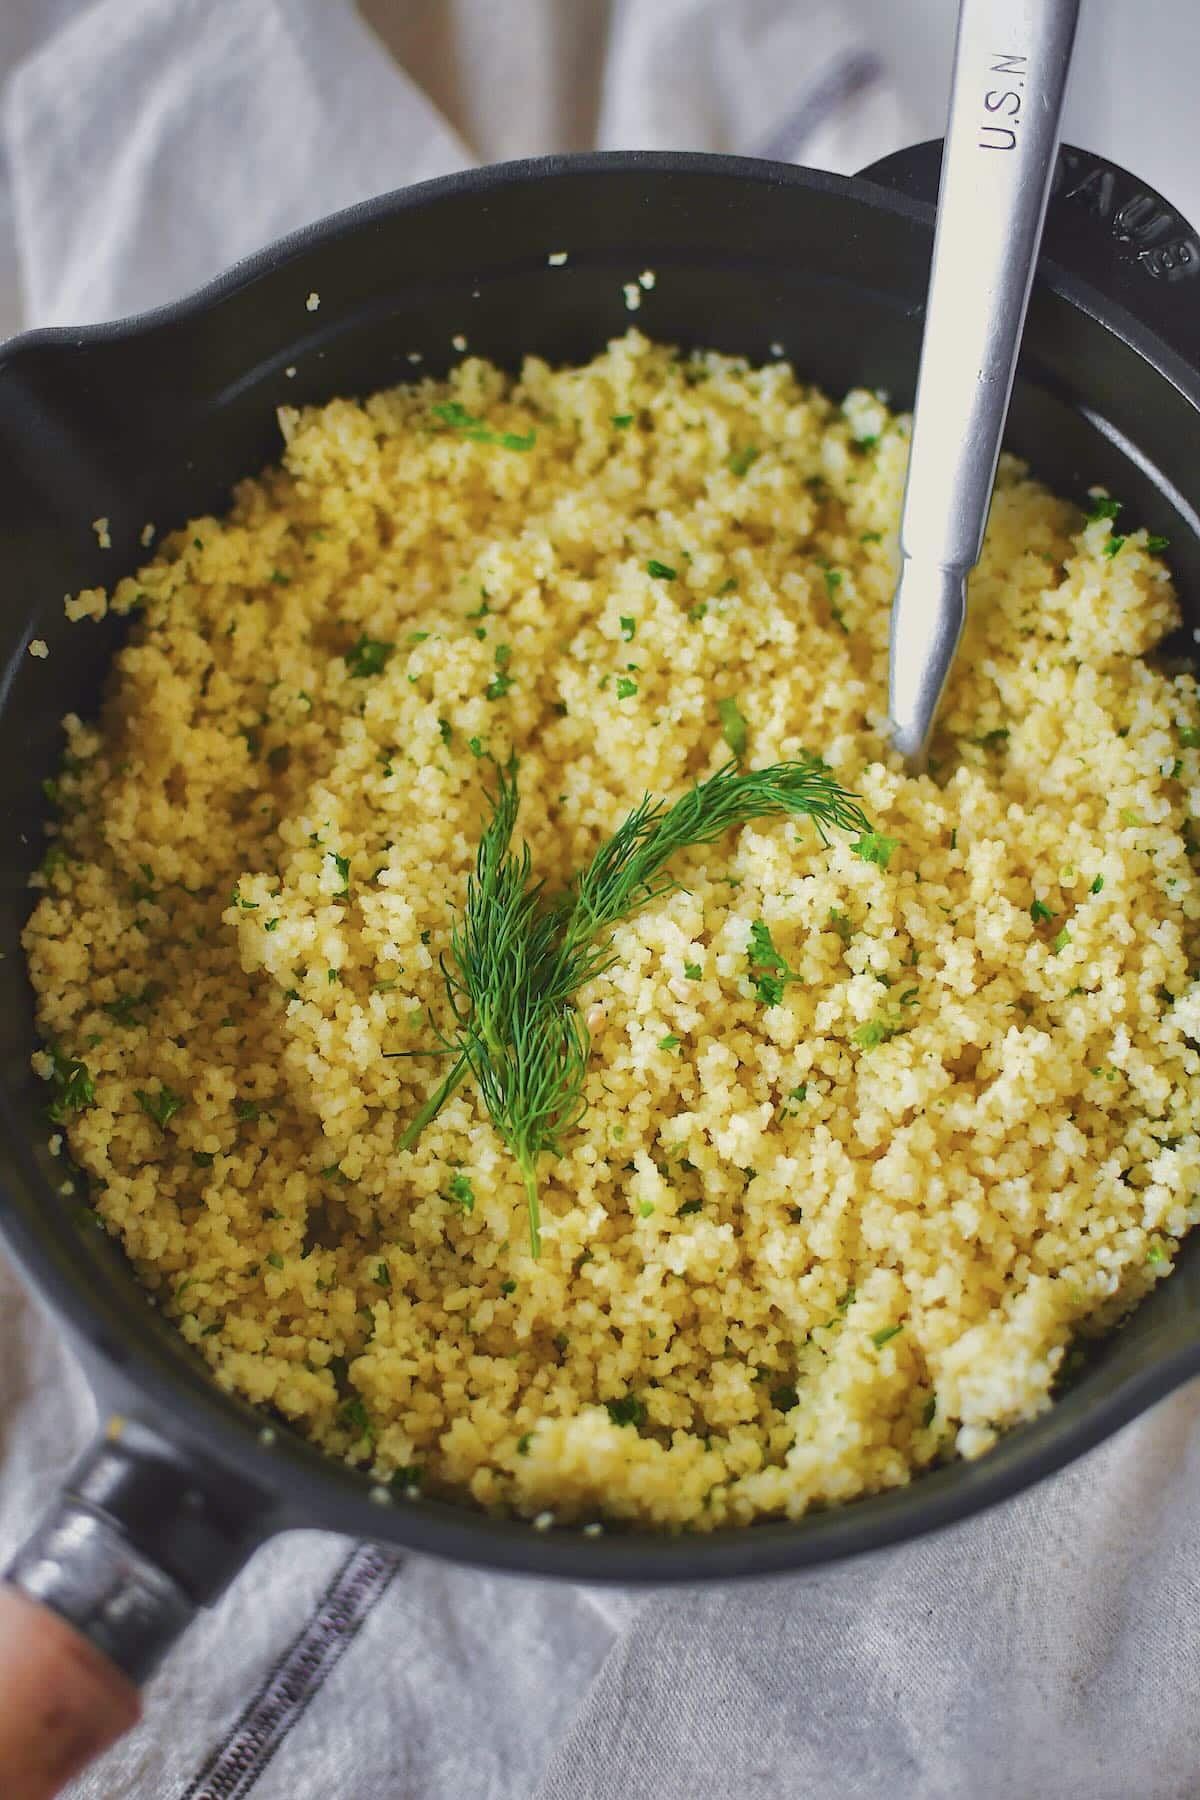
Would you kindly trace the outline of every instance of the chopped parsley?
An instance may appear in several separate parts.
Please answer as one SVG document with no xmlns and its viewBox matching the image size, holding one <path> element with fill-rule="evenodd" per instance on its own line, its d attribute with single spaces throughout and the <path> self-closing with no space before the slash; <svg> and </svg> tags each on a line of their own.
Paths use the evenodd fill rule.
<svg viewBox="0 0 1200 1800">
<path fill-rule="evenodd" d="M 135 1089 L 135 1097 L 139 1106 L 161 1129 L 165 1129 L 168 1122 L 184 1106 L 184 1097 L 160 1081 L 158 1094 L 153 1094 L 141 1088 Z"/>
<path fill-rule="evenodd" d="M 1127 539 L 1124 535 L 1112 533 L 1104 544 L 1102 554 L 1106 557 L 1111 559 L 1119 553 Z"/>
<path fill-rule="evenodd" d="M 886 870 L 895 851 L 899 846 L 899 841 L 878 833 L 869 832 L 861 835 L 851 847 L 852 851 L 862 860 Z"/>
<path fill-rule="evenodd" d="M 741 712 L 736 698 L 728 697 L 718 701 L 717 710 L 721 722 L 722 734 L 728 747 L 739 760 L 745 755 L 748 738 L 748 724 Z"/>
<path fill-rule="evenodd" d="M 677 570 L 670 566 L 652 557 L 646 564 L 646 571 L 651 577 L 667 581 L 673 581 L 677 579 Z"/>
<path fill-rule="evenodd" d="M 702 970 L 699 964 L 692 962 L 684 962 L 684 974 L 687 979 L 692 980 L 697 980 L 701 978 L 702 974 Z"/>
<path fill-rule="evenodd" d="M 273 1268 L 277 1270 L 282 1270 L 283 1266 L 283 1259 L 281 1254 L 275 1251 L 268 1253 L 266 1259 L 267 1263 Z"/>
<path fill-rule="evenodd" d="M 363 633 L 344 658 L 349 675 L 354 678 L 364 678 L 382 673 L 395 648 L 394 643 L 372 639 Z"/>
<path fill-rule="evenodd" d="M 194 1167 L 205 1169 L 211 1168 L 214 1164 L 215 1158 L 215 1153 L 200 1151 L 193 1151 L 190 1156 Z"/>
<path fill-rule="evenodd" d="M 1035 923 L 1052 920 L 1058 915 L 1040 900 L 1035 898 L 1031 904 L 1029 910 L 1031 920 Z"/>
<path fill-rule="evenodd" d="M 1054 954 L 1060 953 L 1071 941 L 1071 934 L 1068 928 L 1064 927 L 1053 940 L 1051 947 Z"/>
<path fill-rule="evenodd" d="M 864 544 L 881 542 L 884 534 L 880 531 L 874 530 L 864 532 L 860 534 L 859 541 Z"/>
<path fill-rule="evenodd" d="M 1094 879 L 1090 885 L 1089 892 L 1094 895 L 1099 894 L 1102 890 L 1106 881 L 1102 874 L 1098 874 Z"/>
<path fill-rule="evenodd" d="M 871 1334 L 871 1340 L 876 1348 L 881 1348 L 903 1330 L 902 1323 L 881 1328 Z"/>
<path fill-rule="evenodd" d="M 1189 748 L 1200 747 L 1200 727 L 1180 727 L 1178 734 L 1180 745 Z"/>
<path fill-rule="evenodd" d="M 1146 1262 L 1151 1265 L 1158 1265 L 1167 1261 L 1167 1254 L 1162 1244 L 1151 1244 L 1146 1256 Z"/>
<path fill-rule="evenodd" d="M 702 1209 L 703 1201 L 699 1198 L 694 1198 L 683 1203 L 677 1210 L 677 1217 L 683 1217 L 697 1213 Z"/>
<path fill-rule="evenodd" d="M 470 441 L 497 445 L 511 450 L 526 451 L 532 448 L 536 440 L 536 433 L 521 434 L 509 432 L 496 433 L 490 429 L 480 417 L 471 414 L 457 400 L 432 407 L 433 415 L 443 426 Z"/>
<path fill-rule="evenodd" d="M 138 1015 L 141 1008 L 153 1004 L 163 990 L 151 982 L 140 995 L 126 994 L 111 1002 L 103 1003 L 101 1010 L 112 1019 L 123 1026 L 131 1028 L 143 1022 Z"/>
<path fill-rule="evenodd" d="M 1161 534 L 1148 534 L 1146 548 L 1150 553 L 1157 554 L 1169 547 L 1170 538 Z"/>
<path fill-rule="evenodd" d="M 636 621 L 634 617 L 621 615 L 619 620 L 621 635 L 625 642 L 629 642 L 633 640 L 636 634 Z"/>
<path fill-rule="evenodd" d="M 464 1216 L 472 1213 L 475 1206 L 475 1197 L 472 1185 L 468 1177 L 459 1170 L 450 1180 L 448 1194 L 451 1203 L 457 1207 Z"/>
<path fill-rule="evenodd" d="M 668 1034 L 658 1041 L 658 1048 L 663 1051 L 671 1051 L 678 1047 L 680 1040 L 678 1036 L 674 1034 Z"/>
<path fill-rule="evenodd" d="M 746 446 L 740 449 L 735 448 L 728 458 L 726 465 L 733 474 L 738 477 L 744 476 L 758 459 L 761 453 L 757 447 L 751 446 Z"/>
<path fill-rule="evenodd" d="M 453 729 L 447 720 L 443 717 L 439 717 L 437 721 L 439 732 L 444 745 L 449 746 L 452 740 L 453 734 Z"/>
<path fill-rule="evenodd" d="M 830 909 L 829 916 L 829 924 L 837 933 L 844 943 L 848 945 L 854 933 L 855 927 L 846 914 L 839 909 L 835 907 Z"/>
<path fill-rule="evenodd" d="M 1122 503 L 1106 496 L 1097 496 L 1092 499 L 1092 504 L 1085 516 L 1089 522 L 1103 519 L 1114 520 L 1122 510 Z"/>
<path fill-rule="evenodd" d="M 385 1289 L 390 1289 L 392 1285 L 392 1280 L 390 1268 L 386 1262 L 381 1261 L 377 1266 L 374 1279 L 377 1285 Z"/>
<path fill-rule="evenodd" d="M 511 646 L 504 644 L 496 646 L 494 657 L 496 674 L 485 690 L 485 697 L 490 701 L 495 701 L 504 697 L 513 685 L 515 678 L 507 672 L 511 656 Z"/>
<path fill-rule="evenodd" d="M 375 1434 L 364 1402 L 361 1396 L 356 1396 L 342 1404 L 339 1415 L 344 1423 L 358 1434 L 359 1438 L 373 1443 Z"/>
<path fill-rule="evenodd" d="M 532 1433 L 524 1433 L 518 1438 L 516 1447 L 518 1455 L 524 1456 L 528 1454 L 531 1445 L 532 1437 Z"/>
<path fill-rule="evenodd" d="M 619 676 L 616 685 L 616 694 L 618 699 L 625 699 L 635 696 L 638 690 L 636 681 L 627 676 Z"/>
<path fill-rule="evenodd" d="M 628 1394 L 616 1400 L 606 1402 L 606 1408 L 614 1425 L 639 1427 L 645 1420 L 645 1407 L 642 1401 L 632 1394 Z"/>
<path fill-rule="evenodd" d="M 349 894 L 349 879 L 350 863 L 349 859 L 332 851 L 326 851 L 326 859 L 334 862 L 336 871 L 342 883 L 341 888 L 337 890 L 336 898 Z"/>
<path fill-rule="evenodd" d="M 852 1040 L 859 1047 L 865 1050 L 870 1050 L 888 1041 L 902 1029 L 899 1021 L 878 1017 L 857 1028 L 852 1035 Z"/>
<path fill-rule="evenodd" d="M 610 422 L 613 427 L 619 430 L 627 429 L 633 424 L 634 414 L 625 414 L 610 415 Z"/>
<path fill-rule="evenodd" d="M 505 1296 L 509 1296 L 515 1292 L 517 1287 L 516 1281 L 511 1279 L 507 1279 L 500 1284 L 500 1293 Z"/>
<path fill-rule="evenodd" d="M 56 1047 L 50 1052 L 53 1066 L 51 1078 L 55 1089 L 54 1097 L 47 1108 L 47 1115 L 52 1123 L 62 1123 L 70 1114 L 81 1111 L 95 1103 L 94 1081 L 85 1062 L 63 1056 Z"/>
<path fill-rule="evenodd" d="M 751 923 L 747 954 L 751 972 L 751 978 L 759 1004 L 769 1007 L 780 1004 L 786 985 L 801 979 L 788 965 L 775 946 L 769 929 L 760 918 Z"/>
</svg>

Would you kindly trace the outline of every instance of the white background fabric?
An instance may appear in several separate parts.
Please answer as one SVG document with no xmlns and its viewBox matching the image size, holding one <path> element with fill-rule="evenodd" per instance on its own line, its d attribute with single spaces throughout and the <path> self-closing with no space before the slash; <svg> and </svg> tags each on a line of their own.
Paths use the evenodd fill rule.
<svg viewBox="0 0 1200 1800">
<path fill-rule="evenodd" d="M 1059 1479 L 956 1531 L 859 1564 L 746 1589 L 637 1595 L 582 1592 L 408 1561 L 253 1788 L 255 1800 L 593 1800 L 719 1800 L 730 1794 L 876 1800 L 1181 1800 L 1199 1795 L 1200 1384 L 1194 1383 Z M 4 0 L 0 12 L 0 327 L 112 317 L 176 296 L 277 234 L 365 195 L 481 160 L 591 144 L 760 150 L 788 128 L 821 75 L 856 46 L 882 53 L 893 75 L 840 104 L 794 149 L 797 159 L 847 171 L 941 126 L 952 29 L 951 0 L 897 6 L 887 0 L 407 0 L 169 0 Z M 72 1788 L 76 1800 L 172 1800 L 183 1793 L 309 1613 L 347 1551 L 339 1540 L 305 1532 L 269 1546 L 174 1654 L 147 1694 L 147 1722 Z M 1191 122 L 1190 80 L 1200 61 L 1200 11 L 1184 0 L 1134 8 L 1119 0 L 1089 0 L 1067 135 L 1127 163 L 1200 218 L 1200 171 L 1177 121 Z M 0 1560 L 17 1545 L 92 1427 L 89 1393 L 56 1333 L 0 1266 Z"/>
</svg>

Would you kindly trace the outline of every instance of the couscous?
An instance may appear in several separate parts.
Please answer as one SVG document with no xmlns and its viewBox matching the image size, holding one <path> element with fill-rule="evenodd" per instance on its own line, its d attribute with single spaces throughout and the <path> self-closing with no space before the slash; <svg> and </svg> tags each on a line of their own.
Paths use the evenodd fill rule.
<svg viewBox="0 0 1200 1800">
<path fill-rule="evenodd" d="M 886 746 L 886 657 L 908 423 L 863 391 L 839 405 L 799 385 L 786 365 L 678 355 L 631 332 L 584 368 L 528 363 L 517 381 L 470 357 L 448 379 L 281 414 L 283 465 L 240 485 L 228 517 L 194 519 L 132 577 L 68 602 L 73 618 L 137 611 L 96 725 L 69 716 L 57 818 L 25 940 L 46 1048 L 34 1061 L 97 1214 L 215 1378 L 382 1483 L 454 1493 L 535 1518 L 697 1528 L 783 1515 L 901 1484 L 939 1458 L 984 1453 L 1003 1429 L 1046 1408 L 1074 1339 L 1109 1326 L 1169 1269 L 1200 1189 L 1196 851 L 1188 820 L 1200 811 L 1200 717 L 1194 676 L 1156 666 L 1152 652 L 1179 617 L 1162 550 L 1100 494 L 1081 511 L 1006 461 L 928 776 L 908 778 Z M 820 836 L 804 817 L 753 821 L 680 859 L 672 889 L 616 927 L 612 964 L 577 996 L 589 1041 L 581 1114 L 540 1168 L 541 1248 L 531 1254 L 521 1178 L 471 1082 L 460 1083 L 408 1151 L 400 1140 L 439 1082 L 452 1021 L 443 971 L 488 809 L 489 776 L 515 753 L 522 796 L 517 831 L 549 886 L 566 882 L 647 793 L 671 801 L 737 755 L 746 769 L 818 755 L 864 808 L 871 831 Z"/>
</svg>

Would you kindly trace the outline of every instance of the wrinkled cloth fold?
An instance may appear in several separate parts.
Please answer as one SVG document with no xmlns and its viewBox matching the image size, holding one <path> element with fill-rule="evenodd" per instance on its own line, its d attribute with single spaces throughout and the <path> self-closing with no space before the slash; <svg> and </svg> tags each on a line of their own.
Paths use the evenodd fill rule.
<svg viewBox="0 0 1200 1800">
<path fill-rule="evenodd" d="M 916 1800 L 1179 1800 L 1200 1794 L 1195 1718 L 1200 1517 L 1200 1384 L 1195 1383 L 1060 1477 L 960 1529 L 851 1565 L 749 1587 L 628 1594 L 494 1578 L 301 1531 L 271 1543 L 184 1639 L 147 1690 L 145 1724 L 70 1787 L 72 1800 L 597 1800 L 723 1800 L 730 1794 Z M 373 193 L 498 157 L 594 145 L 730 150 L 851 171 L 915 136 L 901 101 L 843 6 L 772 0 L 365 0 L 361 12 L 341 0 L 13 0 L 1 22 L 0 271 L 17 270 L 26 323 L 82 323 L 136 312 L 179 296 L 274 237 Z M 91 1393 L 59 1332 L 0 1265 L 0 1558 L 17 1547 L 95 1426 Z"/>
</svg>

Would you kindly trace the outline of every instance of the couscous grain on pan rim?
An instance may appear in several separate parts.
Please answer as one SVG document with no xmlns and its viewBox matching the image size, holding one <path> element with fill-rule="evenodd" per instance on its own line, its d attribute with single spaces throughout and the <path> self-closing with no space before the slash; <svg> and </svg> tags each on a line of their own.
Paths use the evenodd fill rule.
<svg viewBox="0 0 1200 1800">
<path fill-rule="evenodd" d="M 799 385 L 786 365 L 678 355 L 631 332 L 582 369 L 528 361 L 518 381 L 470 357 L 448 379 L 282 413 L 283 464 L 240 486 L 228 517 L 194 519 L 132 577 L 68 602 L 72 618 L 137 611 L 98 724 L 69 717 L 57 823 L 25 941 L 58 1119 L 102 1221 L 216 1378 L 381 1482 L 466 1493 L 489 1509 L 695 1529 L 806 1510 L 905 1482 L 943 1456 L 984 1452 L 1003 1429 L 1046 1408 L 1072 1338 L 1107 1327 L 1169 1270 L 1197 1197 L 1197 883 L 1188 821 L 1200 812 L 1200 717 L 1194 677 L 1156 665 L 1153 650 L 1179 617 L 1167 567 L 1106 502 L 1086 516 L 1005 460 L 929 777 L 905 776 L 885 744 L 886 637 L 908 424 L 864 391 L 838 405 Z M 818 751 L 861 800 L 884 847 L 869 858 L 794 821 L 749 825 L 685 859 L 676 889 L 617 930 L 615 965 L 580 997 L 591 1038 L 586 1115 L 542 1173 L 543 1254 L 528 1254 L 519 1179 L 468 1083 L 405 1155 L 396 1140 L 437 1080 L 435 1029 L 447 1022 L 440 968 L 482 827 L 484 758 L 520 757 L 523 832 L 540 873 L 563 881 L 647 792 L 672 797 L 725 760 L 732 718 L 756 767 Z M 757 925 L 790 975 L 779 997 L 754 980 L 748 952 Z"/>
</svg>

